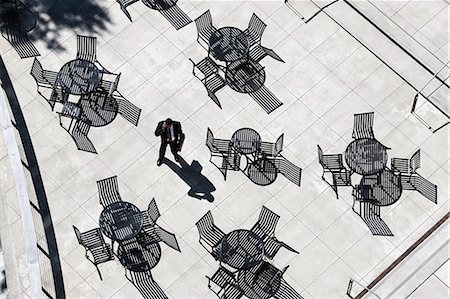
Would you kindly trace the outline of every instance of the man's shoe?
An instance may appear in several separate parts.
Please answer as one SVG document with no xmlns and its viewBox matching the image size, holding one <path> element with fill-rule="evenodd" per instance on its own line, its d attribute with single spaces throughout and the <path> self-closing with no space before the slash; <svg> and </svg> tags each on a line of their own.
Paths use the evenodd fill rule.
<svg viewBox="0 0 450 299">
<path fill-rule="evenodd" d="M 161 166 L 162 162 L 162 160 L 158 160 L 157 162 L 157 166 Z"/>
</svg>

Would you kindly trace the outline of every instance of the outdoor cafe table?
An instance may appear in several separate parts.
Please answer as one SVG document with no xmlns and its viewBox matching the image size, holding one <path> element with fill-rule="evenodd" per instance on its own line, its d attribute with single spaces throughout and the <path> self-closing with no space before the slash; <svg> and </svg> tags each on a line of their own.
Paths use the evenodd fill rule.
<svg viewBox="0 0 450 299">
<path fill-rule="evenodd" d="M 245 33 L 241 30 L 237 28 L 233 27 L 223 27 L 218 29 L 211 35 L 209 43 L 209 50 L 215 58 L 221 61 L 227 62 L 231 62 L 242 59 L 248 54 L 249 50 L 249 43 L 248 38 Z"/>
<path fill-rule="evenodd" d="M 225 79 L 228 86 L 237 92 L 242 93 L 250 93 L 254 92 L 258 90 L 264 85 L 266 78 L 265 70 L 263 66 L 257 62 L 248 60 L 243 62 L 241 61 L 232 63 L 226 67 Z"/>
<path fill-rule="evenodd" d="M 400 176 L 396 175 L 389 169 L 385 168 L 379 173 L 375 175 L 369 176 L 364 176 L 361 180 L 361 185 L 366 185 L 371 187 L 371 199 L 373 200 L 373 204 L 381 206 L 388 206 L 396 202 L 400 197 L 402 193 L 402 189 L 401 185 Z"/>
<path fill-rule="evenodd" d="M 143 225 L 143 221 L 141 211 L 134 205 L 128 202 L 120 201 L 111 204 L 104 208 L 99 217 L 99 225 L 102 232 L 109 238 L 114 241 L 122 241 L 130 239 L 136 236 L 141 230 Z"/>
<path fill-rule="evenodd" d="M 282 275 L 280 270 L 276 268 L 272 265 L 266 262 L 264 262 L 254 268 L 258 267 L 257 271 L 255 269 L 239 271 L 237 279 L 239 287 L 244 291 L 245 296 L 251 299 L 267 299 L 273 297 L 280 287 Z"/>
<path fill-rule="evenodd" d="M 57 77 L 57 81 L 61 86 L 64 90 L 70 94 L 76 95 L 80 95 L 87 94 L 95 90 L 100 83 L 102 76 L 102 74 L 98 68 L 91 62 L 86 60 L 80 59 L 75 59 L 64 64 L 58 73 Z"/>
<path fill-rule="evenodd" d="M 270 160 L 264 157 L 260 157 L 250 163 L 247 168 L 247 175 L 250 180 L 254 183 L 258 185 L 263 186 L 269 185 L 276 180 L 278 171 L 274 163 Z"/>
<path fill-rule="evenodd" d="M 120 262 L 125 268 L 131 271 L 136 272 L 142 272 L 147 271 L 153 268 L 157 265 L 160 260 L 161 256 L 161 248 L 156 239 L 151 242 L 142 243 L 142 239 L 138 238 L 137 239 L 124 242 L 120 244 L 117 251 L 117 255 Z M 147 242 L 150 236 L 146 235 Z"/>
<path fill-rule="evenodd" d="M 243 229 L 239 229 L 231 232 L 224 237 L 219 245 L 219 260 L 236 269 L 249 269 L 261 263 L 263 259 L 263 251 L 264 247 L 263 240 L 254 233 L 248 230 Z"/>
<path fill-rule="evenodd" d="M 374 139 L 366 138 L 361 138 L 353 141 L 349 144 L 345 151 L 345 159 L 348 166 L 351 170 L 358 174 L 363 175 L 370 175 L 374 174 L 379 173 L 384 169 L 387 163 L 388 157 L 387 152 L 387 148 L 378 141 Z"/>
<path fill-rule="evenodd" d="M 261 141 L 261 137 L 257 131 L 253 129 L 249 128 L 242 128 L 233 133 L 231 140 L 231 145 L 238 153 L 245 154 L 250 154 L 255 153 L 259 150 L 259 146 Z"/>
</svg>

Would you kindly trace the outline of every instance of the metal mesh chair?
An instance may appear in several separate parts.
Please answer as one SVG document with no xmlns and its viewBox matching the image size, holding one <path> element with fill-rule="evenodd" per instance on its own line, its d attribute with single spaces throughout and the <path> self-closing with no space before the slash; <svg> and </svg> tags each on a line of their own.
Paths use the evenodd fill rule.
<svg viewBox="0 0 450 299">
<path fill-rule="evenodd" d="M 71 120 L 68 126 L 61 125 L 71 136 L 74 141 L 76 145 L 78 150 L 84 151 L 92 153 L 97 154 L 96 149 L 92 142 L 88 137 L 88 135 L 91 125 L 91 121 L 83 119 L 71 119 Z M 62 124 L 61 122 L 60 120 L 60 124 Z"/>
<path fill-rule="evenodd" d="M 107 92 L 108 96 L 112 96 L 112 94 L 116 91 L 117 91 L 118 86 L 121 75 L 121 73 L 117 74 L 109 74 L 107 75 L 112 75 L 114 79 L 112 80 L 106 80 L 103 76 L 100 83 L 100 88 L 101 88 Z"/>
<path fill-rule="evenodd" d="M 421 161 L 420 156 L 420 149 L 419 149 L 412 155 L 410 159 L 400 158 L 392 158 L 391 161 L 391 168 L 394 172 L 398 172 L 402 174 L 414 174 L 418 168 L 420 168 L 421 163 L 419 162 Z"/>
<path fill-rule="evenodd" d="M 261 43 L 261 39 L 264 31 L 267 26 L 254 12 L 249 23 L 248 28 L 244 31 L 248 38 L 249 42 L 249 47 L 251 47 L 256 44 L 260 44 Z"/>
<path fill-rule="evenodd" d="M 157 226 L 145 231 L 147 232 L 146 233 L 152 236 L 152 239 L 159 241 L 157 242 L 162 242 L 164 243 L 171 248 L 177 251 L 181 252 L 178 242 L 174 233 L 169 232 L 162 228 L 158 226 Z"/>
<path fill-rule="evenodd" d="M 230 271 L 223 267 L 220 267 L 213 275 L 211 278 L 207 276 L 208 282 L 208 288 L 216 294 L 220 298 L 228 299 L 235 298 L 235 299 L 243 297 L 243 293 L 238 287 L 235 278 L 234 274 Z"/>
<path fill-rule="evenodd" d="M 73 226 L 74 231 L 76 235 L 78 242 L 81 245 L 85 248 L 85 256 L 89 261 L 93 263 L 97 270 L 101 280 L 102 278 L 98 265 L 114 259 L 114 255 L 110 245 L 105 242 L 102 234 L 99 228 L 97 228 L 81 233 L 79 229 Z"/>
<path fill-rule="evenodd" d="M 116 0 L 117 3 L 119 3 L 121 9 L 130 21 L 132 22 L 132 19 L 130 14 L 127 9 L 128 6 L 135 3 L 139 1 L 140 0 Z"/>
<path fill-rule="evenodd" d="M 335 192 L 336 193 L 336 197 L 339 198 L 338 191 L 338 187 L 341 186 L 352 186 L 351 178 L 352 172 L 348 170 L 344 170 L 343 172 L 332 172 L 332 181 L 333 181 L 332 185 L 330 185 Z"/>
<path fill-rule="evenodd" d="M 354 123 L 352 137 L 356 139 L 364 138 L 368 138 L 375 139 L 374 132 L 373 133 L 374 115 L 374 112 L 373 112 L 368 113 L 354 114 Z"/>
<path fill-rule="evenodd" d="M 217 29 L 213 26 L 212 21 L 210 10 L 208 10 L 194 20 L 197 30 L 197 42 L 198 42 L 207 49 L 209 48 L 209 42 L 212 35 Z M 205 43 L 205 46 L 200 43 L 200 39 L 201 40 Z"/>
<path fill-rule="evenodd" d="M 253 61 L 258 62 L 265 58 L 267 56 L 268 56 L 276 60 L 284 63 L 284 60 L 272 49 L 267 48 L 258 44 L 251 49 L 249 53 L 249 59 Z"/>
<path fill-rule="evenodd" d="M 240 169 L 240 165 L 241 155 L 238 153 L 231 152 L 230 144 L 230 140 L 219 139 L 215 139 L 212 131 L 208 127 L 207 132 L 206 144 L 210 152 L 210 161 L 214 166 L 220 170 L 226 180 L 227 171 L 230 170 L 236 171 Z"/>
<path fill-rule="evenodd" d="M 283 132 L 277 139 L 275 143 L 263 142 L 260 143 L 260 150 L 261 154 L 272 157 L 276 157 L 280 154 L 283 149 L 283 144 L 284 134 Z"/>
<path fill-rule="evenodd" d="M 140 118 L 141 110 L 140 108 L 136 106 L 125 98 L 119 94 L 120 95 L 116 95 L 112 98 L 117 102 L 118 108 L 118 113 L 129 122 L 134 125 L 137 126 Z"/>
<path fill-rule="evenodd" d="M 322 165 L 323 169 L 322 179 L 324 179 L 324 174 L 327 172 L 339 172 L 345 169 L 345 168 L 343 164 L 342 154 L 330 154 L 324 155 L 322 150 L 320 146 L 318 145 L 317 144 L 318 151 L 319 163 Z"/>
<path fill-rule="evenodd" d="M 280 216 L 275 213 L 269 209 L 267 207 L 263 206 L 260 212 L 258 220 L 255 224 L 251 229 L 252 233 L 253 232 L 259 237 L 264 240 L 265 240 L 270 237 L 274 236 L 277 223 L 278 223 Z"/>
<path fill-rule="evenodd" d="M 213 254 L 213 250 L 222 240 L 224 236 L 225 238 L 225 233 L 217 227 L 214 223 L 213 217 L 211 211 L 208 211 L 196 224 L 197 228 L 199 232 L 199 241 L 202 246 L 212 254 Z M 213 256 L 217 259 L 219 256 Z M 206 245 L 210 247 L 208 249 Z"/>
<path fill-rule="evenodd" d="M 99 198 L 100 204 L 104 207 L 105 207 L 115 202 L 123 201 L 122 200 L 119 191 L 118 181 L 117 176 L 113 176 L 108 178 L 97 181 L 97 186 L 99 194 Z"/>
<path fill-rule="evenodd" d="M 158 207 L 157 207 L 155 199 L 153 198 L 150 202 L 146 211 L 142 212 L 143 218 L 143 230 L 154 227 L 156 224 L 157 219 L 160 217 L 160 213 Z"/>
<path fill-rule="evenodd" d="M 97 38 L 96 37 L 77 35 L 77 52 L 76 57 L 77 59 L 81 59 L 89 61 L 93 63 L 97 60 L 96 57 L 97 42 Z"/>
<path fill-rule="evenodd" d="M 265 242 L 264 251 L 264 255 L 271 260 L 272 259 L 273 259 L 280 249 L 283 247 L 290 251 L 298 254 L 299 252 L 294 249 L 285 243 L 281 241 L 274 237 L 269 237 Z"/>
<path fill-rule="evenodd" d="M 43 69 L 42 65 L 36 57 L 33 62 L 33 64 L 30 73 L 34 79 L 37 85 L 37 90 L 40 95 L 39 87 L 49 88 L 53 88 L 55 86 L 57 78 L 57 72 L 49 71 Z"/>
<path fill-rule="evenodd" d="M 198 78 L 202 82 L 205 87 L 207 91 L 208 96 L 213 100 L 216 105 L 222 108 L 220 102 L 215 94 L 224 87 L 226 86 L 225 79 L 218 73 L 219 67 L 211 58 L 207 57 L 199 61 L 201 62 L 196 63 L 190 59 L 193 65 L 193 72 L 194 76 Z M 196 70 L 200 71 L 203 76 L 201 78 L 196 71 Z"/>
</svg>

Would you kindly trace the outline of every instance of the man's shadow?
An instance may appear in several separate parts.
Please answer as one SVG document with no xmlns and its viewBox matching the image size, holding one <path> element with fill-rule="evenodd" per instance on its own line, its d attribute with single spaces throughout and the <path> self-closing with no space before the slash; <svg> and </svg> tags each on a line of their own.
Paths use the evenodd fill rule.
<svg viewBox="0 0 450 299">
<path fill-rule="evenodd" d="M 214 202 L 214 197 L 211 193 L 217 189 L 215 187 L 201 172 L 203 168 L 198 161 L 194 160 L 192 162 L 189 166 L 186 161 L 180 156 L 179 162 L 181 167 L 175 163 L 165 158 L 164 157 L 162 163 L 166 164 L 169 168 L 177 174 L 184 182 L 190 186 L 190 190 L 188 191 L 188 195 L 199 199 L 205 199 L 210 202 Z"/>
</svg>

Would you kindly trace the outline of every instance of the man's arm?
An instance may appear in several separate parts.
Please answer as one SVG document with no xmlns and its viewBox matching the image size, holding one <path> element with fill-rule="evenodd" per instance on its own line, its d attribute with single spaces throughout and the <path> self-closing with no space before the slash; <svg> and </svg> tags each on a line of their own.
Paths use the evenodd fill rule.
<svg viewBox="0 0 450 299">
<path fill-rule="evenodd" d="M 157 136 L 161 136 L 164 132 L 165 128 L 163 128 L 163 123 L 165 122 L 159 122 L 155 131 L 155 135 Z"/>
</svg>

